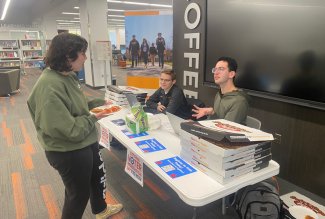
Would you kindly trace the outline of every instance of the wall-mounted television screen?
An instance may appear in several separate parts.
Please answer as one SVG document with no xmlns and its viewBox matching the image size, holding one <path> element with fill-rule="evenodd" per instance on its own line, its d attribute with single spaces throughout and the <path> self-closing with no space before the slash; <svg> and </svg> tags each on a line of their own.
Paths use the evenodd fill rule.
<svg viewBox="0 0 325 219">
<path fill-rule="evenodd" d="M 308 1 L 298 0 L 265 0 L 261 1 L 253 0 L 207 0 L 207 7 L 206 71 L 204 78 L 204 84 L 209 85 L 215 84 L 211 70 L 214 66 L 218 57 L 223 56 L 229 56 L 236 59 L 239 66 L 235 80 L 236 85 L 254 93 L 272 97 L 279 97 L 284 100 L 290 100 L 323 107 L 325 106 L 325 0 L 312 0 Z"/>
</svg>

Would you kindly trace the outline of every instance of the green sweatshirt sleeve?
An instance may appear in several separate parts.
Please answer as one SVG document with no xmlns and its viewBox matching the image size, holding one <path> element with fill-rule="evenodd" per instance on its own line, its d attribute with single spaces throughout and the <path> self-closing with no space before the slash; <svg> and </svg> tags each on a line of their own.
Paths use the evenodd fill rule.
<svg viewBox="0 0 325 219">
<path fill-rule="evenodd" d="M 88 105 L 89 109 L 90 110 L 96 107 L 101 106 L 105 104 L 105 100 L 103 99 L 98 98 L 88 101 Z"/>
<path fill-rule="evenodd" d="M 249 106 L 246 100 L 242 99 L 242 100 L 236 102 L 236 104 L 233 104 L 233 105 L 230 109 L 226 114 L 224 119 L 229 120 L 227 121 L 232 121 L 234 122 L 243 124 L 246 119 L 248 111 Z"/>
<path fill-rule="evenodd" d="M 88 115 L 75 116 L 71 115 L 68 109 L 63 102 L 58 99 L 52 98 L 43 106 L 39 113 L 36 114 L 36 122 L 44 132 L 47 135 L 58 139 L 65 140 L 73 142 L 79 142 L 85 139 L 93 130 L 95 126 L 97 119 L 94 115 L 86 114 Z"/>
</svg>

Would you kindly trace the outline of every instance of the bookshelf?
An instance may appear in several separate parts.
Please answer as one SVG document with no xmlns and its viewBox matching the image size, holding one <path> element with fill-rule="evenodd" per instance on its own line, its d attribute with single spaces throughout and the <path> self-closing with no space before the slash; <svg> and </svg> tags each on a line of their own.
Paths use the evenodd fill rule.
<svg viewBox="0 0 325 219">
<path fill-rule="evenodd" d="M 0 40 L 0 69 L 18 69 L 21 67 L 21 63 L 19 49 L 19 45 L 18 40 Z"/>
<path fill-rule="evenodd" d="M 46 52 L 48 50 L 51 43 L 51 40 L 46 40 Z"/>
<path fill-rule="evenodd" d="M 40 66 L 40 61 L 43 61 L 43 53 L 41 45 L 41 40 L 21 40 L 21 54 L 23 67 L 24 69 L 29 68 L 39 68 Z"/>
</svg>

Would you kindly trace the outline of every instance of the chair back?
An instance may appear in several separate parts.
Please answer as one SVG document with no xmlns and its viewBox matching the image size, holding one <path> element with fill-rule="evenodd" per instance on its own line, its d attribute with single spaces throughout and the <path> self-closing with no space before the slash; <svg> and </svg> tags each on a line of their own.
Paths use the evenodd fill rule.
<svg viewBox="0 0 325 219">
<path fill-rule="evenodd" d="M 246 120 L 246 124 L 247 126 L 252 128 L 259 129 L 261 128 L 261 121 L 260 121 L 257 119 L 253 117 L 249 116 L 247 116 Z"/>
</svg>

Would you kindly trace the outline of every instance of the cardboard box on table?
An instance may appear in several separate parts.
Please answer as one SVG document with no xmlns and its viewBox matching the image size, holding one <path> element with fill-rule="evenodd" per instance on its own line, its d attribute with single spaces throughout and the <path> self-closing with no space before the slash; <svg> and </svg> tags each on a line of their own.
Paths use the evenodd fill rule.
<svg viewBox="0 0 325 219">
<path fill-rule="evenodd" d="M 195 122 L 184 122 L 188 124 L 181 123 L 181 126 L 183 130 L 181 130 L 180 135 L 182 148 L 181 153 L 181 157 L 182 157 L 196 167 L 201 170 L 214 179 L 221 183 L 225 183 L 245 174 L 259 170 L 268 166 L 268 163 L 271 159 L 271 144 L 270 139 L 274 138 L 267 133 L 266 133 L 230 122 L 231 128 L 235 130 L 235 133 L 231 133 L 207 128 Z M 232 142 L 229 141 L 231 135 L 240 137 L 244 142 L 238 142 L 238 137 Z M 266 141 L 256 141 L 255 139 L 261 140 L 261 136 L 265 136 Z M 255 135 L 255 131 L 257 138 L 252 140 L 251 136 Z M 222 123 L 229 123 L 225 120 L 221 120 Z M 214 124 L 212 120 L 208 125 Z M 249 134 L 249 136 L 245 135 L 243 134 Z"/>
<path fill-rule="evenodd" d="M 200 150 L 201 147 L 190 143 L 187 139 L 181 139 L 181 145 L 183 145 L 181 152 L 181 155 L 184 154 L 188 157 L 192 157 L 211 169 L 215 171 L 220 171 L 225 170 L 236 167 L 255 160 L 268 155 L 271 154 L 270 144 L 260 145 L 263 146 L 256 150 L 250 150 L 227 157 L 223 157 L 208 150 Z"/>
<path fill-rule="evenodd" d="M 268 161 L 272 158 L 270 156 L 265 158 L 267 161 L 262 161 L 264 160 L 258 161 L 257 160 L 256 165 L 241 170 L 236 172 L 236 173 L 224 176 L 223 176 L 208 168 L 199 162 L 195 160 L 190 158 L 182 157 L 182 158 L 201 171 L 212 178 L 213 179 L 222 184 L 228 183 L 237 178 L 249 173 L 257 171 L 264 168 L 268 166 L 269 162 Z"/>
</svg>

